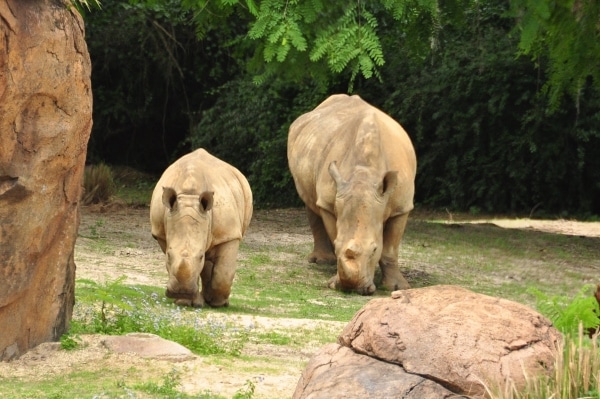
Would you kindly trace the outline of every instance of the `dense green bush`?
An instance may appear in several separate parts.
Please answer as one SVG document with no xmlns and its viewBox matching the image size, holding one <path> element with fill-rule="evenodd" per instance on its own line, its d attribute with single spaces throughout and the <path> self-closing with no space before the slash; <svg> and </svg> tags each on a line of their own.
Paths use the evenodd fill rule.
<svg viewBox="0 0 600 399">
<path fill-rule="evenodd" d="M 379 21 L 377 29 L 387 60 L 380 69 L 382 80 L 357 78 L 353 91 L 399 120 L 413 139 L 418 159 L 416 202 L 422 205 L 472 211 L 600 215 L 600 94 L 587 83 L 575 99 L 564 97 L 558 108 L 549 108 L 549 99 L 543 92 L 547 62 L 542 56 L 534 63 L 529 59 L 515 56 L 520 34 L 513 33 L 514 19 L 506 18 L 508 3 L 498 0 L 475 2 L 451 17 L 441 16 L 431 31 L 431 21 L 415 21 L 415 29 L 407 30 L 375 6 L 372 11 Z M 246 13 L 191 15 L 175 0 L 131 4 L 125 0 L 104 0 L 102 10 L 86 16 L 87 39 L 93 64 L 94 124 L 88 152 L 89 160 L 132 166 L 157 175 L 180 155 L 200 146 L 238 167 L 250 180 L 258 207 L 298 205 L 298 199 L 287 167 L 286 140 L 288 125 L 298 116 L 315 106 L 331 94 L 347 91 L 350 76 L 338 76 L 341 86 L 322 79 L 295 81 L 292 74 L 269 75 L 260 87 L 249 83 L 264 67 L 253 55 L 257 45 L 243 39 L 250 20 Z M 200 42 L 192 20 L 200 18 L 210 20 Z M 323 70 L 307 71 L 316 75 L 323 77 Z M 293 56 L 285 61 L 294 64 Z M 217 25 L 211 18 L 220 18 Z"/>
<path fill-rule="evenodd" d="M 287 137 L 289 125 L 301 114 L 311 109 L 325 97 L 324 93 L 308 85 L 296 88 L 273 82 L 257 86 L 248 79 L 241 78 L 224 85 L 219 91 L 219 97 L 214 106 L 202 114 L 199 124 L 195 126 L 189 137 L 192 148 L 203 147 L 213 154 L 238 168 L 249 179 L 256 205 L 262 207 L 300 205 L 287 163 Z"/>
<path fill-rule="evenodd" d="M 365 84 L 363 88 L 366 97 L 400 121 L 412 137 L 417 152 L 418 164 L 416 199 L 421 204 L 462 210 L 506 212 L 532 212 L 536 210 L 552 212 L 600 213 L 600 94 L 589 90 L 581 92 L 579 102 L 574 103 L 566 98 L 561 107 L 552 113 L 548 112 L 548 100 L 539 93 L 544 78 L 529 60 L 515 57 L 516 38 L 511 35 L 510 21 L 503 19 L 504 4 L 473 11 L 463 26 L 445 27 L 438 35 L 438 49 L 423 62 L 416 62 L 400 57 L 394 58 L 384 77 L 385 85 Z M 401 45 L 386 35 L 389 39 L 388 46 Z"/>
<path fill-rule="evenodd" d="M 167 0 L 151 4 L 131 4 L 126 0 L 102 0 L 102 10 L 92 11 L 85 16 L 86 28 L 86 39 L 92 63 L 92 82 L 94 98 L 94 123 L 88 149 L 88 158 L 93 162 L 103 161 L 112 164 L 131 166 L 158 175 L 173 161 L 189 149 L 181 145 L 190 130 L 197 122 L 197 113 L 215 102 L 214 89 L 238 75 L 244 58 L 237 55 L 230 45 L 243 30 L 244 22 L 239 18 L 235 18 L 206 35 L 203 41 L 198 41 L 190 12 L 182 10 L 180 0 Z"/>
</svg>

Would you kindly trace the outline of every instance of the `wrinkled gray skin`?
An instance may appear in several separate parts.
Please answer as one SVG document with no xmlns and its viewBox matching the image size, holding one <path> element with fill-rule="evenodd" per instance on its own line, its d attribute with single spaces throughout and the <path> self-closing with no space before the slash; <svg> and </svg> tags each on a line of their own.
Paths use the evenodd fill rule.
<svg viewBox="0 0 600 399">
<path fill-rule="evenodd" d="M 398 269 L 398 251 L 409 213 L 413 208 L 414 184 L 416 169 L 416 156 L 410 139 L 402 127 L 389 116 L 365 102 L 359 96 L 333 95 L 313 110 L 295 120 L 289 130 L 287 153 L 289 166 L 299 195 L 305 204 L 314 240 L 314 249 L 308 258 L 311 263 L 337 263 L 337 273 L 329 282 L 330 287 L 369 295 L 375 292 L 374 275 L 377 264 L 382 268 L 382 286 L 389 290 L 408 289 L 409 285 Z"/>
<path fill-rule="evenodd" d="M 201 307 L 206 303 L 214 307 L 227 306 L 236 268 L 236 260 L 240 242 L 246 232 L 252 216 L 252 195 L 250 187 L 244 176 L 234 167 L 218 159 L 201 148 L 182 157 L 167 168 L 154 189 L 151 202 L 150 215 L 152 234 L 166 255 L 166 267 L 169 275 L 165 296 L 176 299 L 177 304 L 197 307 Z M 199 279 L 203 285 L 200 292 Z"/>
</svg>

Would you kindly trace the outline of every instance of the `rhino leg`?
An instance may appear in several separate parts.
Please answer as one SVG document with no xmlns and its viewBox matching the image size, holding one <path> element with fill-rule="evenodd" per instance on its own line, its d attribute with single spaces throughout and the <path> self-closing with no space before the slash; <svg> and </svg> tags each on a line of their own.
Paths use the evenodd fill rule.
<svg viewBox="0 0 600 399">
<path fill-rule="evenodd" d="M 153 235 L 152 236 L 158 243 L 163 253 L 166 253 L 166 242 L 165 238 Z"/>
<path fill-rule="evenodd" d="M 388 219 L 385 224 L 383 234 L 383 243 L 382 256 L 379 263 L 382 273 L 382 284 L 384 288 L 390 291 L 406 289 L 411 287 L 399 270 L 398 259 L 399 246 L 402 239 L 408 218 L 408 213 Z"/>
<path fill-rule="evenodd" d="M 240 243 L 240 240 L 233 240 L 219 245 L 212 249 L 207 256 L 211 259 L 206 261 L 201 274 L 202 286 L 202 295 L 206 303 L 213 307 L 228 306 L 232 283 L 235 276 L 237 255 Z"/>
<path fill-rule="evenodd" d="M 312 253 L 308 257 L 309 263 L 326 264 L 336 264 L 336 257 L 328 234 L 325 228 L 322 218 L 310 209 L 311 208 L 306 207 L 309 224 L 311 229 L 314 241 L 314 248 Z"/>
</svg>

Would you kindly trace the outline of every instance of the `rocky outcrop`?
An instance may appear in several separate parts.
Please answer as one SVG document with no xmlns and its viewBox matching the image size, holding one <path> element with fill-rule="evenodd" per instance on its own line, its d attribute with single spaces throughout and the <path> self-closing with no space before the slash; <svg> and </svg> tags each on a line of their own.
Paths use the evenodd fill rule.
<svg viewBox="0 0 600 399">
<path fill-rule="evenodd" d="M 296 388 L 293 398 L 328 399 L 354 399 L 373 398 L 390 399 L 394 398 L 413 399 L 455 399 L 459 396 L 434 381 L 418 375 L 408 373 L 401 367 L 365 355 L 359 354 L 347 347 L 333 343 L 325 346 L 309 362 Z"/>
<path fill-rule="evenodd" d="M 39 343 L 57 339 L 68 327 L 74 301 L 74 247 L 79 221 L 79 205 L 87 145 L 92 123 L 92 98 L 90 79 L 91 66 L 84 35 L 83 19 L 74 9 L 56 0 L 23 1 L 19 0 L 0 0 L 0 269 L 0 361 L 18 356 Z"/>
<path fill-rule="evenodd" d="M 561 336 L 548 319 L 526 306 L 507 300 L 479 294 L 454 286 L 435 286 L 426 288 L 397 291 L 390 298 L 374 299 L 359 311 L 342 332 L 337 343 L 323 348 L 310 362 L 302 374 L 293 398 L 334 398 L 338 397 L 385 398 L 443 398 L 449 395 L 463 395 L 473 398 L 485 397 L 487 388 L 510 380 L 517 388 L 525 385 L 525 377 L 542 373 L 551 374 L 554 361 L 554 350 Z"/>
</svg>

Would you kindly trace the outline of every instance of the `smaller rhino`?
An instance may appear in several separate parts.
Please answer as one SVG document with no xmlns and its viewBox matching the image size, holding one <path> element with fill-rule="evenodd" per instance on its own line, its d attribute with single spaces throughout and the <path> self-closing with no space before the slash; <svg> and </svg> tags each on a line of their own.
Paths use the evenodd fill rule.
<svg viewBox="0 0 600 399">
<path fill-rule="evenodd" d="M 236 260 L 240 243 L 248 228 L 253 213 L 251 188 L 243 174 L 234 167 L 213 156 L 203 149 L 199 149 L 180 158 L 167 168 L 159 180 L 153 192 L 150 208 L 151 231 L 166 256 L 166 267 L 169 275 L 166 290 L 167 297 L 176 299 L 176 304 L 197 307 L 201 307 L 206 303 L 214 307 L 227 306 L 236 269 Z M 200 293 L 199 279 L 202 283 L 202 289 Z"/>
</svg>

